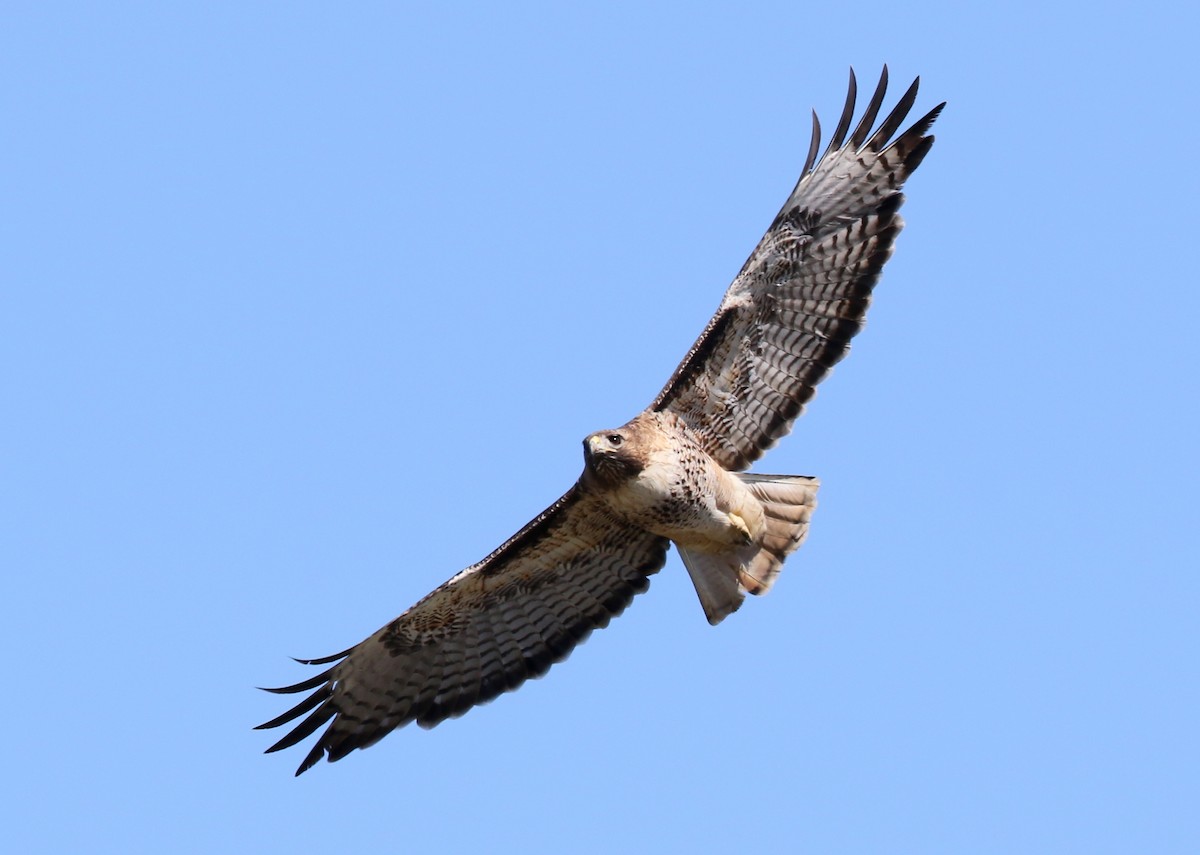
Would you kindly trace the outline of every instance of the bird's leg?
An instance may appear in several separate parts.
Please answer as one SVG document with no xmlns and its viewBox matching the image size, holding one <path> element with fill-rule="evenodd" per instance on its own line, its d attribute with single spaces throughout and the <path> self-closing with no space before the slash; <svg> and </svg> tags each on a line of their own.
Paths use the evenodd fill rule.
<svg viewBox="0 0 1200 855">
<path fill-rule="evenodd" d="M 746 522 L 738 512 L 731 512 L 727 515 L 731 528 L 737 532 L 741 541 L 747 544 L 753 541 L 753 537 Z"/>
</svg>

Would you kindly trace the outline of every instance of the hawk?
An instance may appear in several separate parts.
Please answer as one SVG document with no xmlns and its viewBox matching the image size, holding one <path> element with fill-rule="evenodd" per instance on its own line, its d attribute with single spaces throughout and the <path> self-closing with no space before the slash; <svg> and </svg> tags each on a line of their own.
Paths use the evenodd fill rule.
<svg viewBox="0 0 1200 855">
<path fill-rule="evenodd" d="M 901 230 L 902 185 L 930 150 L 934 137 L 928 133 L 944 102 L 893 138 L 917 99 L 918 77 L 882 122 L 875 126 L 887 88 L 887 66 L 863 114 L 851 132 L 857 89 L 853 70 L 843 112 L 828 146 L 819 159 L 820 125 L 814 112 L 810 149 L 796 186 L 725 294 L 716 313 L 651 406 L 621 427 L 596 432 L 583 440 L 584 472 L 565 494 L 482 561 L 466 568 L 377 632 L 342 653 L 301 663 L 331 666 L 308 680 L 267 692 L 312 694 L 259 729 L 299 722 L 267 752 L 289 748 L 325 727 L 296 772 L 300 775 L 324 757 L 333 762 L 411 722 L 429 728 L 545 673 L 595 630 L 619 615 L 662 566 L 672 542 L 682 558 L 710 623 L 715 625 L 739 607 L 745 595 L 769 591 L 785 558 L 803 542 L 816 501 L 817 478 L 748 474 L 745 470 L 784 435 L 862 326 L 875 284 Z"/>
</svg>

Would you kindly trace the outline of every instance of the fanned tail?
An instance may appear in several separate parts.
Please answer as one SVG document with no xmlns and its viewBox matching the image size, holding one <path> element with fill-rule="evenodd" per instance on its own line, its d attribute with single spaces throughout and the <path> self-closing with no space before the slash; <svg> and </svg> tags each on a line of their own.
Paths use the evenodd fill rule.
<svg viewBox="0 0 1200 855">
<path fill-rule="evenodd" d="M 820 483 L 817 478 L 802 476 L 777 476 L 744 473 L 737 475 L 763 505 L 767 530 L 759 549 L 739 575 L 739 581 L 750 594 L 761 595 L 770 589 L 779 573 L 784 559 L 801 545 L 807 536 L 809 520 L 817 505 L 816 494 Z"/>
<path fill-rule="evenodd" d="M 804 476 L 786 476 L 742 473 L 737 476 L 763 505 L 766 530 L 760 543 L 720 553 L 698 552 L 675 544 L 693 582 L 709 623 L 715 625 L 740 607 L 746 593 L 761 595 L 770 589 L 779 573 L 784 559 L 801 545 L 807 535 L 809 521 L 817 503 L 818 479 Z"/>
</svg>

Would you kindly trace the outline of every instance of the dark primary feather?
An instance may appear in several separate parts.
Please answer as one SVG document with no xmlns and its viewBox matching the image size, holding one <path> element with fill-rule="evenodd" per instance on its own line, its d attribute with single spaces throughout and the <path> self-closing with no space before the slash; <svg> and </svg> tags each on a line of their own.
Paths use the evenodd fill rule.
<svg viewBox="0 0 1200 855">
<path fill-rule="evenodd" d="M 940 104 L 889 143 L 916 101 L 918 78 L 872 134 L 889 82 L 885 65 L 880 81 L 849 141 L 843 143 L 853 118 L 858 85 L 852 70 L 844 109 L 828 147 L 817 162 L 821 127 L 815 116 L 809 153 L 797 185 L 725 295 L 720 307 L 650 409 L 678 413 L 702 439 L 706 451 L 729 470 L 743 470 L 788 432 L 821 381 L 848 351 L 850 340 L 863 326 L 872 291 L 904 222 L 897 213 L 904 199 L 900 188 L 926 155 L 934 139 L 926 133 L 945 104 Z"/>
<path fill-rule="evenodd" d="M 597 501 L 573 489 L 489 556 L 461 573 L 354 648 L 310 663 L 336 665 L 301 683 L 268 691 L 287 694 L 316 690 L 296 706 L 258 729 L 272 728 L 299 721 L 268 753 L 292 746 L 328 725 L 297 770 L 297 776 L 327 755 L 331 762 L 358 748 L 367 747 L 397 727 L 413 722 L 428 728 L 512 689 L 565 658 L 593 629 L 603 627 L 648 586 L 648 578 L 664 564 L 668 541 L 614 521 Z"/>
</svg>

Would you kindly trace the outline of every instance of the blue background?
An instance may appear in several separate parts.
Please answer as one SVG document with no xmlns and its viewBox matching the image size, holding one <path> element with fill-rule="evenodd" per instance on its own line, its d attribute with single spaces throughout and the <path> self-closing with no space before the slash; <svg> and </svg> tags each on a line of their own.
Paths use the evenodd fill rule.
<svg viewBox="0 0 1200 855">
<path fill-rule="evenodd" d="M 10 3 L 0 17 L 1 276 L 0 639 L 6 654 L 4 839 L 13 852 L 431 851 L 1193 852 L 1199 844 L 1197 492 L 1196 18 L 1180 4 L 736 4 L 511 5 Z M 908 187 L 907 228 L 881 282 L 868 327 L 793 432 L 758 469 L 820 475 L 824 484 L 810 539 L 768 595 L 711 629 L 675 556 L 631 609 L 543 679 L 428 733 L 414 728 L 294 781 L 300 750 L 262 757 L 272 736 L 250 730 L 286 701 L 254 690 L 310 675 L 285 656 L 315 657 L 348 647 L 498 544 L 573 483 L 584 434 L 623 422 L 649 402 L 693 340 L 794 182 L 807 150 L 810 108 L 835 125 L 851 64 L 868 93 L 883 61 L 891 66 L 894 98 L 920 73 L 917 115 L 947 99 L 933 151 Z"/>
</svg>

